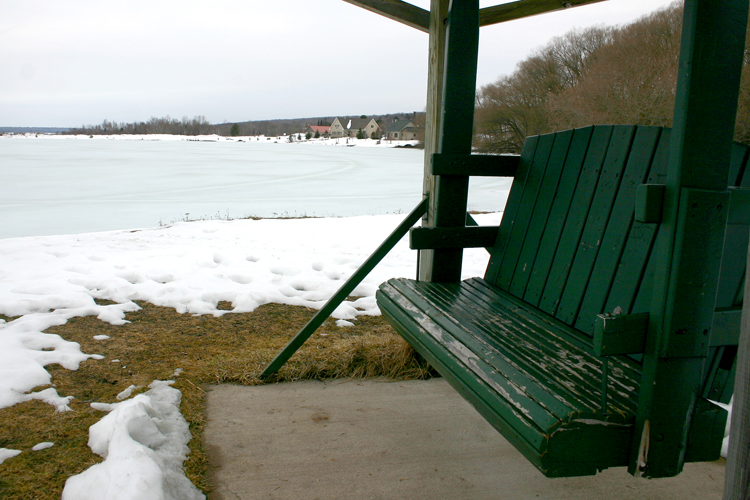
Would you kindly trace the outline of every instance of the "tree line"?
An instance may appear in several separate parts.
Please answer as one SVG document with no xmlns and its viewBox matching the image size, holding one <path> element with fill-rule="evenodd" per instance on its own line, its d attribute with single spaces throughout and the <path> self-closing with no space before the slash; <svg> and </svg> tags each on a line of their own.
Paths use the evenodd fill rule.
<svg viewBox="0 0 750 500">
<path fill-rule="evenodd" d="M 336 117 L 323 117 L 251 121 L 231 123 L 212 124 L 203 116 L 197 116 L 193 118 L 184 117 L 180 120 L 167 116 L 162 118 L 152 117 L 146 122 L 121 123 L 106 120 L 96 125 L 86 125 L 76 128 L 72 128 L 62 133 L 69 134 L 102 135 L 133 134 L 215 135 L 228 136 L 258 136 L 262 135 L 272 137 L 303 133 L 307 125 L 315 124 L 322 125 L 330 125 Z M 390 123 L 398 119 L 411 117 L 414 113 L 392 113 L 372 116 L 375 120 Z M 338 116 L 345 121 L 354 118 L 365 118 L 365 115 Z"/>
<path fill-rule="evenodd" d="M 682 2 L 675 2 L 631 24 L 620 27 L 597 26 L 583 30 L 574 30 L 554 39 L 519 64 L 514 72 L 480 88 L 477 93 L 475 120 L 475 145 L 481 152 L 504 153 L 520 153 L 525 137 L 594 124 L 627 124 L 671 126 L 675 94 L 681 33 Z M 747 39 L 735 135 L 737 141 L 750 144 L 750 39 Z"/>
</svg>

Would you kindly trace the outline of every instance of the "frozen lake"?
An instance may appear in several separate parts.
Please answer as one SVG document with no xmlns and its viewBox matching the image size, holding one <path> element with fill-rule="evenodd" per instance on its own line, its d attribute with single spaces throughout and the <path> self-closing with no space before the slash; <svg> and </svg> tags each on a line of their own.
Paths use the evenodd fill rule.
<svg viewBox="0 0 750 500">
<path fill-rule="evenodd" d="M 207 142 L 171 140 L 117 140 L 77 138 L 42 138 L 0 137 L 0 219 L 0 238 L 87 232 L 150 227 L 186 219 L 297 216 L 350 216 L 408 212 L 419 202 L 422 188 L 423 150 L 375 147 L 346 147 L 315 144 L 229 141 Z M 472 180 L 469 210 L 502 211 L 511 179 L 476 178 Z"/>
</svg>

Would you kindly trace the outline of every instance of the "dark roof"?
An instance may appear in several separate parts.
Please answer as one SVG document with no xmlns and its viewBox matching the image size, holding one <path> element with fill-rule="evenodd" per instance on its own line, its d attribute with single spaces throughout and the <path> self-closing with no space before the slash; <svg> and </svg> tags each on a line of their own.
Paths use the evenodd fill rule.
<svg viewBox="0 0 750 500">
<path fill-rule="evenodd" d="M 363 129 L 374 119 L 368 118 L 363 119 L 361 118 L 351 118 L 353 119 L 343 118 L 339 117 L 338 119 L 340 124 L 346 129 L 351 120 L 351 126 L 348 128 L 351 130 L 356 130 Z"/>
<path fill-rule="evenodd" d="M 414 127 L 414 123 L 410 120 L 399 120 L 389 125 L 386 129 L 386 132 L 400 132 L 409 127 Z"/>
</svg>

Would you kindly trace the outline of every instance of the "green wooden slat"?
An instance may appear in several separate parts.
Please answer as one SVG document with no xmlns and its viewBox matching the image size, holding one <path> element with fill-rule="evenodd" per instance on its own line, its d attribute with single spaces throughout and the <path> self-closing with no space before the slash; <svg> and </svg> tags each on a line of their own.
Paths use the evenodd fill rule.
<svg viewBox="0 0 750 500">
<path fill-rule="evenodd" d="M 659 140 L 661 129 L 654 127 L 638 127 L 630 151 L 625 169 L 622 173 L 614 203 L 606 224 L 594 265 L 574 324 L 576 328 L 589 334 L 593 334 L 596 314 L 613 311 L 604 309 L 626 241 L 636 241 L 628 239 L 634 216 L 633 210 L 636 191 L 639 185 L 646 181 L 650 165 Z M 632 302 L 633 297 L 622 296 L 615 300 Z M 642 265 L 631 270 L 639 275 L 643 269 Z"/>
<path fill-rule="evenodd" d="M 503 344 L 508 356 L 517 363 L 523 363 L 525 359 L 538 359 L 543 352 L 551 360 L 544 363 L 543 371 L 536 371 L 535 366 L 529 366 L 529 373 L 536 373 L 536 377 L 557 394 L 584 403 L 595 412 L 600 410 L 602 369 L 601 360 L 593 357 L 590 341 L 581 342 L 580 334 L 542 311 L 535 310 L 519 299 L 501 289 L 493 287 L 482 279 L 472 279 L 465 281 L 462 289 L 486 310 L 508 311 L 497 314 L 500 325 L 494 328 L 500 331 L 518 330 L 521 337 L 517 338 L 512 331 L 499 336 L 492 332 L 486 332 L 499 344 Z M 610 399 L 617 403 L 610 406 L 610 410 L 617 410 L 622 415 L 631 414 L 634 409 L 634 389 L 638 384 L 639 374 L 629 360 L 620 357 L 611 359 L 612 366 L 616 366 L 619 376 L 610 377 L 609 383 L 612 388 Z M 502 325 L 510 316 L 516 323 L 512 327 Z M 577 370 L 570 370 L 567 363 L 576 364 Z M 482 324 L 477 323 L 475 329 L 483 330 Z M 567 359 L 565 363 L 559 364 L 559 358 Z M 530 338 L 535 339 L 533 345 L 526 341 Z"/>
<path fill-rule="evenodd" d="M 626 314 L 649 311 L 650 307 L 653 272 L 649 273 L 648 263 L 651 257 L 657 234 L 658 225 L 638 222 L 634 222 L 624 246 L 619 264 L 611 286 L 610 292 L 604 307 L 603 312 L 612 312 L 619 306 Z M 661 134 L 659 142 L 646 181 L 650 184 L 654 184 L 665 179 L 668 160 L 671 132 L 669 129 L 664 129 Z M 642 303 L 637 308 L 638 297 L 641 297 Z"/>
<path fill-rule="evenodd" d="M 503 296 L 479 294 L 492 302 L 463 313 L 464 307 L 476 303 L 473 296 L 462 296 L 465 291 L 473 292 L 474 288 L 466 288 L 471 283 L 457 284 L 441 284 L 413 282 L 409 280 L 392 280 L 382 288 L 397 303 L 401 302 L 393 297 L 400 294 L 425 315 L 416 319 L 427 330 L 434 332 L 438 329 L 443 343 L 460 342 L 487 363 L 490 368 L 482 368 L 494 377 L 504 376 L 516 383 L 516 390 L 510 393 L 512 397 L 521 396 L 518 386 L 533 399 L 522 399 L 525 410 L 534 411 L 532 405 L 540 405 L 547 412 L 552 411 L 558 420 L 569 421 L 579 418 L 599 418 L 607 421 L 622 422 L 632 419 L 635 410 L 632 388 L 637 383 L 634 375 L 625 383 L 629 389 L 616 385 L 617 380 L 612 380 L 617 402 L 612 408 L 620 408 L 607 416 L 601 415 L 600 400 L 601 361 L 590 354 L 576 349 L 556 333 L 551 336 L 543 330 L 544 322 L 532 314 L 516 316 L 507 313 L 503 305 Z M 525 352 L 517 353 L 523 342 L 502 339 L 503 335 L 526 339 L 537 347 L 525 346 Z M 554 420 L 543 420 L 547 423 L 534 419 L 548 433 L 558 424 Z M 502 320 L 490 325 L 488 311 L 495 311 Z M 569 370 L 569 361 L 575 359 L 581 370 Z M 634 372 L 621 364 L 621 374 Z M 513 322 L 503 328 L 503 319 Z M 473 315 L 483 316 L 473 321 L 469 318 Z M 586 367 L 592 367 L 593 371 L 586 375 Z M 546 369 L 540 369 L 537 363 L 546 365 Z M 623 391 L 628 391 L 627 397 L 623 399 Z M 441 311 L 435 315 L 429 311 Z"/>
<path fill-rule="evenodd" d="M 411 301 L 415 306 L 424 311 L 431 311 L 438 307 L 442 314 L 436 315 L 427 314 L 435 324 L 444 330 L 443 335 L 448 334 L 476 355 L 487 366 L 481 369 L 494 379 L 507 379 L 511 385 L 501 380 L 504 389 L 508 391 L 507 398 L 516 409 L 524 408 L 523 414 L 531 414 L 536 425 L 546 433 L 551 432 L 560 422 L 581 411 L 586 404 L 571 398 L 557 397 L 535 378 L 533 367 L 534 357 L 527 352 L 525 356 L 509 354 L 507 345 L 498 344 L 489 330 L 499 325 L 486 325 L 491 316 L 486 313 L 492 308 L 473 308 L 474 315 L 478 314 L 483 316 L 484 321 L 471 321 L 461 307 L 450 307 L 450 303 L 458 302 L 465 306 L 471 307 L 471 303 L 461 299 L 464 284 L 435 284 L 405 280 L 391 280 L 391 285 Z M 526 338 L 534 338 L 534 332 L 528 332 L 532 335 L 514 334 Z M 505 316 L 501 308 L 497 308 L 498 315 Z M 472 365 L 472 369 L 477 370 L 480 365 Z M 520 324 L 515 324 L 516 328 L 525 328 Z M 505 327 L 505 333 L 513 329 Z M 444 343 L 451 342 L 444 338 Z"/>
<path fill-rule="evenodd" d="M 598 126 L 594 128 L 574 196 L 565 223 L 556 254 L 549 273 L 542 297 L 539 303 L 539 308 L 548 313 L 554 315 L 562 295 L 588 214 L 590 205 L 595 192 L 600 171 L 606 155 L 613 126 Z"/>
<path fill-rule="evenodd" d="M 436 153 L 432 155 L 430 167 L 430 175 L 488 176 L 495 177 L 514 177 L 518 168 L 519 160 L 519 156 L 513 155 L 459 155 L 441 154 Z"/>
<path fill-rule="evenodd" d="M 434 356 L 453 373 L 457 373 L 465 383 L 474 385 L 473 391 L 481 395 L 491 405 L 496 416 L 515 425 L 511 425 L 520 435 L 541 453 L 545 449 L 544 428 L 552 425 L 558 420 L 536 404 L 529 397 L 517 393 L 517 387 L 499 374 L 480 359 L 473 357 L 471 363 L 464 362 L 458 358 L 455 349 L 460 349 L 460 344 L 450 341 L 455 339 L 432 319 L 420 311 L 420 303 L 410 296 L 410 314 L 403 314 L 403 304 L 394 299 L 403 294 L 404 289 L 398 289 L 399 282 L 393 280 L 386 285 L 382 286 L 380 290 L 382 294 L 379 299 L 385 311 L 392 315 L 402 315 L 400 323 L 412 323 L 407 334 L 407 340 L 415 339 L 412 331 L 421 331 L 418 340 Z M 390 305 L 384 299 L 387 296 L 394 304 Z M 389 291 L 388 286 L 393 287 L 395 291 Z M 459 352 L 458 357 L 464 357 L 463 353 Z M 489 385 L 491 389 L 483 387 Z M 489 381 L 483 378 L 488 377 Z"/>
<path fill-rule="evenodd" d="M 504 371 L 504 364 L 522 368 L 524 375 L 513 375 L 514 380 L 524 380 L 521 384 L 532 397 L 561 420 L 569 419 L 577 413 L 588 411 L 593 418 L 600 411 L 598 390 L 601 371 L 592 374 L 597 380 L 593 383 L 586 379 L 584 373 L 569 373 L 559 367 L 559 362 L 555 359 L 561 352 L 570 350 L 567 342 L 559 339 L 560 332 L 556 331 L 551 334 L 541 326 L 538 318 L 515 314 L 517 310 L 509 311 L 509 303 L 501 296 L 487 294 L 481 288 L 477 289 L 472 286 L 475 280 L 462 283 L 458 293 L 417 284 L 416 289 L 449 316 L 475 335 L 478 342 L 475 348 L 497 370 Z M 538 387 L 545 387 L 544 391 L 539 391 Z M 553 377 L 551 373 L 560 374 Z"/>
<path fill-rule="evenodd" d="M 388 287 L 384 284 L 378 292 L 378 302 L 383 314 L 396 331 L 469 402 L 478 410 L 481 415 L 536 467 L 541 467 L 540 453 L 538 449 L 543 441 L 543 436 L 540 430 L 533 434 L 530 441 L 524 436 L 529 433 L 524 426 L 518 428 L 508 425 L 506 420 L 498 417 L 497 407 L 503 405 L 497 394 L 490 390 L 488 385 L 477 379 L 473 372 L 466 367 L 453 362 L 442 345 L 431 341 L 419 323 L 382 291 Z"/>
<path fill-rule="evenodd" d="M 410 249 L 461 248 L 469 248 L 490 247 L 495 241 L 498 229 L 498 226 L 470 226 L 472 227 L 450 228 L 433 228 L 429 227 L 413 228 L 410 232 Z"/>
<path fill-rule="evenodd" d="M 496 281 L 500 271 L 500 267 L 509 238 L 511 234 L 523 194 L 528 174 L 539 145 L 539 136 L 534 136 L 526 139 L 520 157 L 519 164 L 503 214 L 502 220 L 492 252 L 486 273 L 486 279 L 492 282 Z"/>
<path fill-rule="evenodd" d="M 540 242 L 545 228 L 548 224 L 548 220 L 567 155 L 573 135 L 573 131 L 566 131 L 554 134 L 554 142 L 543 177 L 538 189 L 537 199 L 526 228 L 526 232 L 508 290 L 515 295 L 521 297 L 523 296 L 531 274 L 537 254 L 540 248 Z"/>
<path fill-rule="evenodd" d="M 497 278 L 496 284 L 505 290 L 509 288 L 527 231 L 530 218 L 535 206 L 554 141 L 554 133 L 540 137 L 536 153 L 525 182 L 523 194 L 514 219 L 512 228 L 502 260 Z"/>
<path fill-rule="evenodd" d="M 741 299 L 741 293 L 744 283 L 744 273 L 738 273 L 737 269 L 745 269 L 750 232 L 747 224 L 732 224 L 730 217 L 730 222 L 726 229 L 724 244 L 724 248 L 717 292 L 716 307 L 728 307 L 739 304 Z M 750 174 L 745 167 L 750 148 L 735 143 L 733 148 L 732 161 L 730 168 L 730 179 L 734 179 L 733 186 L 750 187 Z"/>
<path fill-rule="evenodd" d="M 511 378 L 504 381 L 503 374 L 513 373 L 514 365 L 498 369 L 494 348 L 496 338 L 485 337 L 480 331 L 466 337 L 467 323 L 463 317 L 453 318 L 443 306 L 443 301 L 458 301 L 451 310 L 461 314 L 463 301 L 474 302 L 471 296 L 464 296 L 467 284 L 447 284 L 416 282 L 409 280 L 391 280 L 378 290 L 378 302 L 384 315 L 418 352 L 422 353 L 475 408 L 540 470 L 550 477 L 594 474 L 598 469 L 625 464 L 627 460 L 627 444 L 630 438 L 634 407 L 634 394 L 629 394 L 629 409 L 623 414 L 616 412 L 605 416 L 595 412 L 574 410 L 583 403 L 573 395 L 569 401 L 573 409 L 563 421 L 553 417 L 539 403 L 537 398 L 527 399 L 519 405 L 520 392 L 542 394 L 549 400 L 551 396 L 546 391 L 557 392 L 558 378 L 577 373 L 569 368 L 571 360 L 563 364 L 563 373 L 552 369 L 540 385 L 518 372 Z M 551 428 L 539 428 L 538 424 L 544 422 L 543 415 L 550 415 Z M 634 379 L 627 384 L 637 384 Z M 535 414 L 533 422 L 528 418 Z M 563 413 L 568 411 L 562 406 Z"/>
<path fill-rule="evenodd" d="M 555 316 L 567 324 L 574 324 L 586 291 L 593 267 L 599 251 L 605 230 L 630 150 L 635 128 L 631 126 L 615 126 L 607 154 L 581 237 L 562 297 Z M 602 290 L 592 290 L 589 292 L 607 294 L 607 289 Z"/>
<path fill-rule="evenodd" d="M 575 130 L 562 172 L 560 180 L 549 217 L 539 244 L 539 250 L 537 254 L 523 299 L 535 306 L 539 304 L 550 270 L 573 198 L 593 130 L 593 126 Z"/>
</svg>

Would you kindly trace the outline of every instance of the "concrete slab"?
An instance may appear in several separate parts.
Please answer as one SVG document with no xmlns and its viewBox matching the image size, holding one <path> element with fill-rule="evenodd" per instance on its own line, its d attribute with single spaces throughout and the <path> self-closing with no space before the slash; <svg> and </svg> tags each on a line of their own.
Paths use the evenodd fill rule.
<svg viewBox="0 0 750 500">
<path fill-rule="evenodd" d="M 208 395 L 206 438 L 215 470 L 214 481 L 216 488 L 212 500 L 259 499 L 544 499 L 556 500 L 719 499 L 723 496 L 724 462 L 688 464 L 680 477 L 657 480 L 634 479 L 623 469 L 609 469 L 594 477 L 547 479 L 539 473 L 441 378 L 428 381 L 387 382 L 383 381 L 309 381 L 254 387 L 214 386 Z"/>
</svg>

